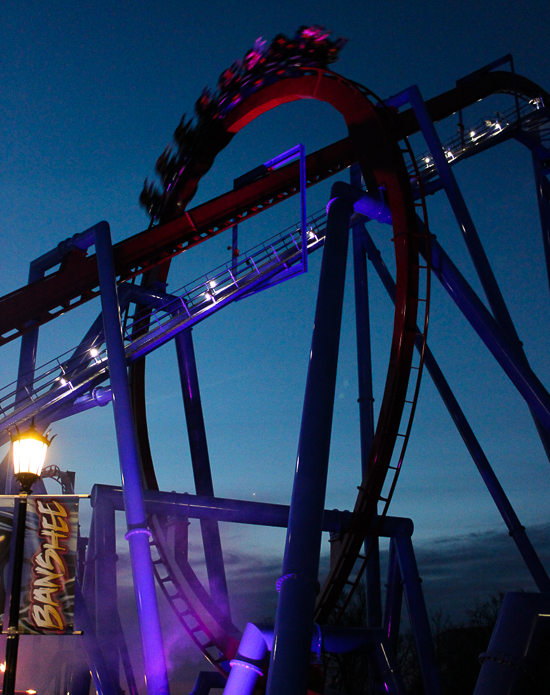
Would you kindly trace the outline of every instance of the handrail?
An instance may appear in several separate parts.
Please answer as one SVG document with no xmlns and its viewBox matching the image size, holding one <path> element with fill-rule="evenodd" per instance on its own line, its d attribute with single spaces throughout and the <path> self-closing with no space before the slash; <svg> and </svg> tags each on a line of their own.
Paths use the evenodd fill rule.
<svg viewBox="0 0 550 695">
<path fill-rule="evenodd" d="M 357 556 L 356 543 L 362 541 L 381 495 L 391 461 L 405 403 L 416 334 L 416 309 L 420 298 L 418 292 L 418 244 L 414 200 L 404 160 L 400 155 L 398 141 L 417 129 L 416 118 L 409 111 L 398 115 L 402 133 L 397 135 L 386 111 L 371 102 L 368 90 L 328 71 L 308 70 L 300 77 L 285 80 L 260 90 L 234 110 L 227 119 L 225 136 L 236 132 L 259 114 L 280 103 L 306 97 L 328 101 L 345 116 L 351 137 L 310 156 L 308 174 L 310 185 L 358 158 L 368 189 L 385 184 L 393 220 L 397 274 L 396 309 L 389 371 L 369 464 L 370 474 L 362 486 L 348 536 L 350 541 L 343 551 L 337 574 L 332 574 L 320 602 L 320 615 L 325 616 L 332 610 Z M 287 197 L 297 191 L 298 166 L 288 165 L 247 186 L 202 205 L 167 223 L 122 242 L 115 247 L 116 268 L 121 280 L 129 279 L 220 232 L 242 217 L 249 217 L 278 202 L 277 195 Z M 76 255 L 56 273 L 0 300 L 0 316 L 5 308 L 5 319 L 0 321 L 0 334 L 4 342 L 26 329 L 29 322 L 42 323 L 98 294 L 95 258 Z M 509 90 L 510 81 L 505 73 L 491 73 L 427 102 L 430 112 L 447 115 L 477 100 L 480 94 Z M 156 326 L 146 335 L 134 338 L 127 332 L 132 360 L 168 340 L 190 316 L 177 313 L 167 310 L 165 323 L 155 313 Z M 73 390 L 85 390 L 107 374 L 103 359 L 80 376 L 76 385 L 69 381 L 61 387 L 59 398 Z M 205 283 L 190 289 L 193 305 L 187 313 L 199 320 L 208 315 Z M 198 179 L 187 181 L 178 199 L 184 209 L 196 189 Z M 215 145 L 202 164 L 206 171 L 217 152 Z M 223 631 L 216 644 L 223 651 L 228 634 Z M 516 77 L 518 89 L 537 86 Z M 280 270 L 282 258 L 272 260 L 274 273 Z M 25 407 L 35 408 L 40 397 Z M 225 296 L 214 304 L 224 306 Z"/>
<path fill-rule="evenodd" d="M 236 191 L 231 191 L 197 207 L 162 225 L 148 229 L 114 245 L 115 265 L 121 281 L 128 280 L 229 228 L 237 221 L 251 217 L 297 193 L 299 173 L 297 164 L 291 164 L 268 174 Z M 65 261 L 59 270 L 40 281 L 22 287 L 0 298 L 0 346 L 14 339 L 31 328 L 40 326 L 98 295 L 97 267 L 94 254 L 87 257 L 75 250 Z M 489 72 L 427 101 L 426 105 L 433 121 L 439 121 L 494 93 L 514 93 L 514 85 L 524 100 L 541 98 L 546 106 L 550 106 L 550 95 L 535 83 L 516 74 L 514 84 L 510 72 Z M 353 164 L 357 159 L 350 137 L 307 156 L 306 163 L 308 187 Z M 418 131 L 418 122 L 410 108 L 398 115 L 401 131 L 408 136 Z M 328 79 L 338 79 L 335 73 L 321 72 Z M 355 86 L 361 91 L 365 89 L 348 80 L 350 89 Z"/>
<path fill-rule="evenodd" d="M 214 281 L 218 289 L 214 292 L 218 295 L 221 289 L 225 289 L 219 280 L 225 271 L 229 277 L 228 282 L 240 288 L 240 276 L 248 270 L 247 264 L 249 257 L 254 257 L 257 264 L 257 253 L 263 251 L 269 254 L 269 247 L 276 258 L 280 260 L 277 239 L 288 249 L 288 245 L 282 237 L 294 229 L 299 229 L 298 222 L 241 255 L 236 265 L 233 261 L 222 265 L 198 278 L 172 293 L 180 298 L 182 311 L 187 311 L 190 317 L 189 307 L 201 302 L 197 299 L 208 290 L 208 282 Z M 480 121 L 479 125 L 470 127 L 466 129 L 470 135 L 465 147 L 460 150 L 461 140 L 460 135 L 444 142 L 444 150 L 453 152 L 452 158 L 448 158 L 452 166 L 471 150 L 475 150 L 496 135 L 515 127 L 515 122 L 508 122 L 508 117 L 515 114 L 515 107 L 502 113 L 498 121 L 502 127 L 500 131 L 495 127 L 497 122 L 489 123 L 485 120 Z M 26 397 L 31 398 L 64 377 L 63 366 L 73 354 L 75 347 L 37 368 L 34 383 L 39 383 L 39 387 L 34 386 L 31 394 L 26 388 Z M 411 175 L 420 174 L 424 182 L 437 173 L 428 153 L 423 153 L 409 162 L 407 169 Z M 0 388 L 0 413 L 7 414 L 11 408 L 5 404 L 16 398 L 16 381 Z M 326 211 L 322 209 L 308 217 L 308 226 L 319 231 L 326 224 Z M 527 102 L 522 105 L 521 116 L 530 115 L 536 117 L 539 109 L 536 103 Z M 139 318 L 145 324 L 150 319 L 155 318 L 155 309 L 143 314 Z M 137 326 L 134 322 L 127 324 L 126 336 L 130 335 L 130 328 Z M 95 347 L 94 351 L 101 360 L 101 351 Z M 538 121 L 535 117 L 532 127 L 538 127 Z M 322 241 L 323 233 L 316 235 Z M 523 125 L 529 129 L 529 121 Z M 429 156 L 430 162 L 425 161 Z"/>
<path fill-rule="evenodd" d="M 161 306 L 152 308 L 125 326 L 124 337 L 128 364 L 158 348 L 177 332 L 204 319 L 216 310 L 226 305 L 285 269 L 299 264 L 301 257 L 301 234 L 295 235 L 296 225 L 292 225 L 280 233 L 256 246 L 241 256 L 237 265 L 228 262 L 185 285 L 167 297 Z M 67 351 L 37 368 L 32 386 L 25 386 L 25 394 L 18 393 L 16 381 L 0 389 L 0 430 L 5 430 L 0 436 L 0 441 L 6 438 L 6 428 L 11 427 L 31 417 L 39 417 L 42 412 L 59 404 L 62 399 L 74 399 L 85 390 L 96 386 L 108 378 L 106 349 L 103 342 L 96 342 L 91 350 L 85 349 L 79 354 L 73 349 Z M 308 254 L 323 245 L 326 212 L 320 211 L 308 216 Z M 148 324 L 151 319 L 155 322 L 150 332 L 136 339 L 140 323 Z"/>
</svg>

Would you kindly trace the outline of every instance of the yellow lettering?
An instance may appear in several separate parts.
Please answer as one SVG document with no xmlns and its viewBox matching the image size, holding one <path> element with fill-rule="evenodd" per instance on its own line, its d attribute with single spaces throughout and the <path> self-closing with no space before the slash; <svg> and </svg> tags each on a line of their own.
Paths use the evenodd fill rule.
<svg viewBox="0 0 550 695">
<path fill-rule="evenodd" d="M 65 564 L 62 557 L 52 548 L 47 547 L 43 553 L 36 555 L 35 559 L 37 564 L 44 569 L 52 571 L 56 569 L 65 573 Z"/>
<path fill-rule="evenodd" d="M 47 521 L 45 517 L 42 517 L 41 521 L 41 525 L 42 529 L 52 529 L 57 532 L 68 533 L 69 529 L 68 523 L 63 519 L 53 515 L 51 523 Z M 43 535 L 43 532 L 40 533 Z"/>
<path fill-rule="evenodd" d="M 53 573 L 46 570 L 38 566 L 35 570 L 36 573 L 45 575 L 41 577 L 35 577 L 33 581 L 33 587 L 41 587 L 54 588 L 59 589 L 60 584 L 55 581 L 64 578 L 64 573 Z"/>
<path fill-rule="evenodd" d="M 36 601 L 53 606 L 57 606 L 59 604 L 52 599 L 52 594 L 53 595 L 59 592 L 60 588 L 59 586 L 52 588 L 33 588 L 32 597 L 33 602 Z"/>
<path fill-rule="evenodd" d="M 62 504 L 55 500 L 51 500 L 50 503 L 55 505 L 57 508 L 57 510 L 52 509 L 51 507 L 46 505 L 38 498 L 36 501 L 37 508 L 40 514 L 66 517 L 68 516 L 68 512 Z"/>
<path fill-rule="evenodd" d="M 65 631 L 65 624 L 62 605 L 61 601 L 55 599 L 56 594 L 63 590 L 67 567 L 63 556 L 67 549 L 63 543 L 69 538 L 71 531 L 67 518 L 69 514 L 65 506 L 55 500 L 44 501 L 36 499 L 36 509 L 39 516 L 39 534 L 42 538 L 40 546 L 40 551 L 33 556 L 33 578 L 31 586 L 31 604 L 28 616 L 38 629 L 60 632 Z"/>
<path fill-rule="evenodd" d="M 42 606 L 34 605 L 32 607 L 32 617 L 34 624 L 38 627 L 47 629 L 64 630 L 64 624 L 63 619 L 59 612 L 53 606 L 47 605 Z"/>
<path fill-rule="evenodd" d="M 43 545 L 47 548 L 59 550 L 65 550 L 64 546 L 59 544 L 59 540 L 66 540 L 67 536 L 60 534 L 53 530 L 44 528 L 40 532 L 40 536 L 45 536 L 50 538 L 50 542 Z"/>
</svg>

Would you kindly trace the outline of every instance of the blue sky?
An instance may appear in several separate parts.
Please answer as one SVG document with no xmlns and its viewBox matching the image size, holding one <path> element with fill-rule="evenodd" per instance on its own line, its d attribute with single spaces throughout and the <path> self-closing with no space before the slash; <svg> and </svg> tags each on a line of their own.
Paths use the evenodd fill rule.
<svg viewBox="0 0 550 695">
<path fill-rule="evenodd" d="M 280 31 L 291 35 L 300 24 L 319 23 L 350 39 L 335 70 L 386 97 L 417 83 L 426 99 L 454 86 L 455 80 L 511 51 L 518 72 L 550 89 L 547 2 L 390 2 L 373 6 L 358 2 L 217 2 L 188 4 L 169 2 L 8 2 L 0 29 L 0 189 L 2 252 L 0 260 L 0 294 L 8 293 L 26 282 L 29 262 L 62 240 L 106 218 L 116 242 L 145 229 L 148 221 L 137 201 L 142 186 L 184 112 L 190 113 L 204 85 L 214 86 L 221 71 L 245 53 L 259 35 L 269 40 Z M 320 263 L 317 253 L 307 275 L 234 305 L 202 323 L 193 331 L 216 493 L 221 496 L 289 503 Z M 536 373 L 548 387 L 548 297 L 530 156 L 518 143 L 510 142 L 457 166 L 455 172 Z M 549 467 L 523 402 L 434 279 L 429 341 L 524 525 L 540 527 L 547 522 Z M 405 467 L 390 513 L 414 518 L 416 543 L 451 555 L 444 549 L 475 533 L 490 539 L 504 527 L 433 387 L 426 376 Z M 249 125 L 217 159 L 191 206 L 231 189 L 234 178 L 301 141 L 309 153 L 346 135 L 342 119 L 325 104 L 303 102 L 284 106 Z M 169 344 L 148 359 L 148 413 L 154 460 L 162 490 L 193 491 L 174 347 Z M 358 479 L 359 459 L 355 344 L 352 277 L 348 274 L 327 507 L 352 508 Z M 57 424 L 48 462 L 76 471 L 78 492 L 88 492 L 94 482 L 120 483 L 111 408 L 107 406 Z M 284 533 L 224 528 L 223 543 L 232 557 L 244 552 L 251 567 L 276 566 L 282 557 Z M 75 345 L 99 309 L 96 303 L 74 311 L 42 329 L 38 362 L 46 361 Z M 176 259 L 172 267 L 169 289 L 175 289 L 228 260 L 228 232 Z M 431 230 L 475 287 L 479 288 L 447 203 L 439 194 L 428 201 Z M 372 274 L 375 382 L 379 400 L 387 363 L 392 316 L 390 303 Z M 292 201 L 242 226 L 240 248 L 247 249 L 298 220 L 298 201 Z M 15 379 L 18 347 L 12 343 L 1 351 L 0 376 L 3 385 Z M 309 190 L 309 212 L 325 205 L 331 181 Z M 374 224 L 371 230 L 391 266 L 389 230 Z M 471 117 L 490 116 L 501 106 L 488 102 Z M 442 135 L 455 135 L 457 117 L 442 125 Z"/>
</svg>

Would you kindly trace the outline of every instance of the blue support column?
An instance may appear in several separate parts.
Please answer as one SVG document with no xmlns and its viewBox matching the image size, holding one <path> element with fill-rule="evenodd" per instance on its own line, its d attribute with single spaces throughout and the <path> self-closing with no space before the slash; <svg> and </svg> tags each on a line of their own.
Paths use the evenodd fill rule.
<svg viewBox="0 0 550 695">
<path fill-rule="evenodd" d="M 234 224 L 232 228 L 231 262 L 233 270 L 238 264 L 238 257 L 239 253 L 238 246 L 238 224 Z M 239 186 L 239 179 L 234 179 L 234 184 L 233 189 L 236 190 Z"/>
<path fill-rule="evenodd" d="M 535 179 L 537 200 L 538 204 L 541 226 L 542 235 L 548 278 L 550 285 L 550 183 L 545 172 L 541 160 L 533 153 L 533 163 Z"/>
<path fill-rule="evenodd" d="M 518 357 L 525 367 L 529 367 L 522 345 L 472 219 L 450 165 L 447 159 L 431 118 L 417 86 L 412 86 L 404 92 L 414 111 L 433 158 L 434 163 L 458 223 L 495 320 L 502 331 L 507 337 Z M 530 406 L 537 430 L 547 456 L 550 460 L 550 429 Z"/>
<path fill-rule="evenodd" d="M 209 695 L 211 688 L 217 688 L 221 689 L 225 687 L 227 680 L 224 676 L 217 671 L 200 671 L 190 695 Z"/>
<path fill-rule="evenodd" d="M 35 328 L 23 334 L 21 340 L 15 400 L 16 405 L 20 406 L 26 402 L 30 402 L 33 389 L 39 333 L 39 329 Z M 32 261 L 29 268 L 28 285 L 44 277 L 45 271 L 59 263 L 61 259 L 58 249 L 54 250 Z M 17 494 L 18 486 L 14 485 L 13 466 L 7 465 L 4 494 Z M 35 494 L 45 493 L 46 489 L 42 481 L 37 481 L 38 485 L 35 489 Z"/>
<path fill-rule="evenodd" d="M 36 357 L 39 333 L 39 329 L 35 328 L 24 334 L 21 339 L 20 356 L 18 370 L 18 374 L 15 400 L 17 405 L 29 400 L 32 393 L 32 389 L 36 364 Z"/>
<path fill-rule="evenodd" d="M 353 248 L 355 292 L 356 329 L 358 374 L 361 458 L 361 479 L 364 479 L 367 472 L 368 460 L 374 437 L 374 421 L 372 372 L 368 280 L 365 250 L 362 241 L 362 225 L 355 225 L 353 229 Z M 365 550 L 371 552 L 366 571 L 367 617 L 368 628 L 379 628 L 382 624 L 382 607 L 380 573 L 379 538 L 368 536 L 365 542 Z M 361 171 L 357 164 L 350 169 L 350 184 L 357 189 L 361 188 Z"/>
<path fill-rule="evenodd" d="M 362 223 L 353 227 L 353 249 L 355 293 L 356 331 L 358 366 L 360 430 L 361 440 L 361 473 L 363 477 L 366 473 L 369 455 L 375 431 L 374 422 L 371 348 L 368 279 L 365 250 L 362 239 L 364 225 Z M 360 185 L 360 169 L 354 164 L 351 176 L 351 182 L 357 189 Z"/>
<path fill-rule="evenodd" d="M 118 625 L 115 618 L 118 614 L 117 601 L 117 586 L 116 565 L 117 561 L 116 544 L 115 510 L 113 505 L 107 500 L 103 500 L 94 509 L 95 535 L 95 551 L 94 555 L 95 571 L 95 590 L 96 596 L 94 604 L 96 608 L 95 623 L 95 631 L 102 648 L 105 657 L 105 661 L 111 675 L 111 679 L 115 686 L 120 690 L 119 667 L 119 652 L 117 640 L 118 632 Z"/>
<path fill-rule="evenodd" d="M 425 365 L 475 464 L 517 547 L 539 590 L 543 592 L 550 592 L 550 579 L 517 516 L 473 431 L 429 347 L 426 347 L 424 361 Z M 367 231 L 363 226 L 363 240 L 370 259 L 383 283 L 390 298 L 395 302 L 395 284 L 376 247 Z M 422 349 L 422 341 L 419 335 L 416 344 L 418 350 Z"/>
<path fill-rule="evenodd" d="M 394 537 L 394 541 L 410 619 L 411 627 L 417 650 L 424 687 L 426 695 L 440 695 L 441 691 L 440 679 L 429 619 L 425 604 L 414 551 L 410 534 L 404 529 Z"/>
<path fill-rule="evenodd" d="M 79 584 L 76 581 L 75 588 L 75 622 L 83 633 L 82 636 L 83 645 L 87 655 L 91 675 L 98 695 L 120 695 L 120 688 L 116 687 L 112 680 L 110 672 L 105 662 L 104 656 L 99 644 L 95 631 L 93 622 L 89 615 Z"/>
<path fill-rule="evenodd" d="M 352 207 L 347 185 L 339 182 L 332 187 L 327 223 L 327 230 L 319 286 L 299 441 L 297 459 L 283 565 L 283 575 L 279 581 L 280 593 L 277 610 L 273 648 L 267 687 L 267 695 L 304 695 L 306 688 L 315 602 L 318 586 L 318 572 L 336 379 L 350 222 Z"/>
<path fill-rule="evenodd" d="M 519 343 L 519 339 L 507 308 L 474 224 L 455 177 L 452 168 L 446 158 L 444 150 L 419 89 L 416 85 L 410 87 L 403 93 L 412 106 L 423 135 L 430 150 L 435 166 L 448 198 L 494 316 L 504 332 L 510 335 L 513 341 Z"/>
<path fill-rule="evenodd" d="M 91 501 L 93 508 L 82 591 L 87 617 L 93 627 L 93 640 L 97 641 L 96 632 L 100 637 L 105 650 L 108 654 L 104 660 L 106 669 L 117 674 L 116 680 L 118 691 L 120 690 L 118 675 L 118 654 L 120 654 L 128 689 L 129 695 L 139 695 L 118 610 L 116 586 L 116 540 L 115 511 L 125 511 L 120 488 L 118 498 L 108 494 L 96 494 Z M 115 668 L 111 668 L 112 661 L 116 659 Z M 101 612 L 95 611 L 96 604 Z"/>
<path fill-rule="evenodd" d="M 116 280 L 109 226 L 105 221 L 94 226 L 98 270 L 101 292 L 101 299 L 111 387 L 113 395 L 113 408 L 124 495 L 126 518 L 128 531 L 126 535 L 129 545 L 143 652 L 147 688 L 150 695 L 167 695 L 169 691 L 167 671 L 155 589 L 153 569 L 149 543 L 150 532 L 147 528 L 139 464 L 139 456 L 134 427 L 117 291 Z"/>
<path fill-rule="evenodd" d="M 175 341 L 189 441 L 195 485 L 197 495 L 214 498 L 214 492 L 198 377 L 191 329 L 176 334 Z M 200 521 L 211 596 L 222 611 L 230 618 L 230 607 L 219 527 L 217 521 L 210 519 L 204 519 Z"/>
<path fill-rule="evenodd" d="M 22 335 L 21 341 L 16 392 L 16 404 L 20 404 L 30 399 L 34 377 L 37 350 L 39 334 L 39 329 L 35 328 Z M 45 272 L 61 262 L 62 256 L 57 248 L 31 262 L 29 270 L 28 285 L 44 277 Z"/>
<path fill-rule="evenodd" d="M 83 579 L 81 583 L 82 591 L 88 615 L 95 624 L 95 584 L 96 580 L 95 575 L 95 556 L 96 550 L 95 535 L 95 527 L 96 525 L 95 514 L 92 509 L 92 516 L 89 535 Z"/>
<path fill-rule="evenodd" d="M 301 211 L 302 252 L 302 260 L 303 272 L 307 272 L 308 268 L 308 263 L 307 240 L 308 242 L 307 227 L 306 198 L 306 191 L 307 183 L 306 172 L 305 149 L 302 143 L 296 147 L 299 147 L 300 177 L 300 189 Z"/>
<path fill-rule="evenodd" d="M 542 426 L 550 433 L 550 395 L 538 378 L 508 339 L 491 314 L 438 243 L 433 236 L 430 243 L 431 248 L 432 270 L 450 295 L 453 300 L 498 362 L 504 371 L 526 401 L 529 407 L 536 415 Z M 424 256 L 426 251 L 420 238 L 420 251 Z"/>
<path fill-rule="evenodd" d="M 71 695 L 89 695 L 91 682 L 92 680 L 89 666 L 82 665 L 80 669 L 74 671 L 72 675 L 68 690 Z M 75 652 L 80 651 L 76 647 Z"/>
<path fill-rule="evenodd" d="M 386 634 L 394 651 L 397 652 L 399 632 L 400 628 L 403 586 L 395 545 L 393 538 L 390 541 L 389 552 L 386 591 L 386 596 L 383 627 Z"/>
<path fill-rule="evenodd" d="M 63 259 L 69 252 L 77 250 L 85 252 L 93 242 L 93 233 L 88 230 L 60 242 L 55 248 L 32 261 L 29 268 L 28 285 L 44 277 L 45 273 L 61 263 Z M 39 333 L 38 329 L 33 329 L 22 335 L 16 394 L 16 403 L 21 403 L 29 399 L 33 382 Z"/>
</svg>

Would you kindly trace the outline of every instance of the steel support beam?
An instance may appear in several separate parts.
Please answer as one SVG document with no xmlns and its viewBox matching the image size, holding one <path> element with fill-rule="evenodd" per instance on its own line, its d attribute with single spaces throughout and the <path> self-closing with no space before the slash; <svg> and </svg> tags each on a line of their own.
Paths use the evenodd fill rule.
<svg viewBox="0 0 550 695">
<path fill-rule="evenodd" d="M 395 543 L 391 538 L 389 547 L 388 568 L 387 572 L 386 595 L 383 626 L 385 632 L 395 653 L 397 652 L 401 615 L 403 588 L 402 579 L 397 558 Z"/>
<path fill-rule="evenodd" d="M 542 161 L 533 153 L 533 165 L 535 178 L 536 192 L 539 212 L 541 225 L 542 236 L 548 279 L 550 285 L 550 183 L 547 177 Z"/>
<path fill-rule="evenodd" d="M 88 660 L 91 675 L 93 679 L 95 688 L 98 695 L 119 695 L 121 689 L 116 687 L 113 681 L 95 632 L 95 628 L 92 619 L 91 619 L 78 582 L 75 582 L 75 622 L 82 631 L 82 638 L 83 644 Z"/>
<path fill-rule="evenodd" d="M 495 320 L 525 366 L 530 368 L 522 345 L 490 264 L 450 164 L 447 159 L 439 137 L 419 89 L 415 84 L 397 97 L 408 100 L 413 108 L 423 135 L 430 150 L 436 168 L 452 208 Z M 529 406 L 540 438 L 548 458 L 550 461 L 550 429 L 542 423 L 536 412 Z"/>
<path fill-rule="evenodd" d="M 492 315 L 439 244 L 434 236 L 430 240 L 432 270 L 491 353 L 520 393 L 545 429 L 550 433 L 550 395 L 533 371 L 518 352 L 516 347 L 510 343 Z M 425 258 L 426 250 L 420 238 L 420 252 Z"/>
<path fill-rule="evenodd" d="M 95 599 L 94 604 L 96 608 L 95 623 L 95 632 L 102 647 L 106 665 L 111 675 L 111 679 L 117 690 L 120 690 L 118 636 L 115 616 L 118 612 L 117 602 L 116 541 L 115 508 L 107 499 L 94 508 L 95 546 L 94 560 L 95 568 Z"/>
<path fill-rule="evenodd" d="M 550 579 L 515 512 L 471 427 L 429 347 L 425 347 L 424 364 L 434 383 L 487 488 L 539 590 L 543 592 L 550 592 Z M 370 259 L 391 299 L 395 302 L 395 283 L 380 254 L 367 230 L 363 226 L 363 240 Z M 420 335 L 415 344 L 419 351 L 423 348 Z"/>
<path fill-rule="evenodd" d="M 180 518 L 191 518 L 284 528 L 288 527 L 289 506 L 285 505 L 228 499 L 207 496 L 203 497 L 181 493 L 146 490 L 144 494 L 144 501 L 147 514 L 155 514 L 163 516 L 176 516 Z M 92 490 L 91 499 L 92 508 L 104 499 L 108 499 L 117 511 L 124 511 L 124 502 L 121 488 L 95 484 Z M 324 510 L 322 531 L 337 533 L 344 532 L 351 518 L 351 511 Z M 386 517 L 385 523 L 379 535 L 385 535 L 385 528 L 391 528 L 390 517 Z"/>
<path fill-rule="evenodd" d="M 175 341 L 189 441 L 191 458 L 196 491 L 198 495 L 213 498 L 214 492 L 205 426 L 200 393 L 197 369 L 191 330 L 186 330 L 176 334 Z M 211 519 L 203 519 L 200 523 L 211 596 L 227 617 L 231 617 L 229 598 L 218 521 Z"/>
<path fill-rule="evenodd" d="M 373 443 L 375 430 L 374 421 L 372 369 L 368 279 L 366 257 L 362 239 L 363 224 L 354 226 L 352 231 L 353 247 L 357 353 L 358 373 L 358 395 L 360 427 L 361 459 L 361 480 L 365 479 L 371 447 Z M 369 537 L 365 540 L 365 549 L 370 555 L 366 571 L 367 622 L 368 628 L 379 628 L 382 624 L 382 610 L 379 542 L 377 536 Z M 350 169 L 350 184 L 357 189 L 361 189 L 361 171 L 357 164 Z"/>
<path fill-rule="evenodd" d="M 433 159 L 435 166 L 448 198 L 492 311 L 495 318 L 504 332 L 510 335 L 512 341 L 519 343 L 519 339 L 482 244 L 452 169 L 447 159 L 442 145 L 425 103 L 417 86 L 413 85 L 392 100 L 396 106 L 401 99 L 403 103 L 409 102 L 413 109 Z"/>
<path fill-rule="evenodd" d="M 276 619 L 274 641 L 267 687 L 267 695 L 304 695 L 306 688 L 316 594 L 318 590 L 318 572 L 336 379 L 349 233 L 350 218 L 353 209 L 348 186 L 340 182 L 333 185 L 328 213 L 326 241 L 323 255 L 303 410 L 291 504 Z"/>
<path fill-rule="evenodd" d="M 404 590 L 413 636 L 415 641 L 426 695 L 439 695 L 441 691 L 440 678 L 430 625 L 421 585 L 422 580 L 419 575 L 410 533 L 405 532 L 405 528 L 402 533 L 397 534 L 394 539 Z"/>
<path fill-rule="evenodd" d="M 113 401 L 114 418 L 124 495 L 127 526 L 127 532 L 140 628 L 147 688 L 150 695 L 168 695 L 169 691 L 167 671 L 155 588 L 152 562 L 149 544 L 150 532 L 147 528 L 139 463 L 139 456 L 134 426 L 122 332 L 115 271 L 109 225 L 105 222 L 100 222 L 93 228 L 95 240 L 105 337 Z"/>
</svg>

